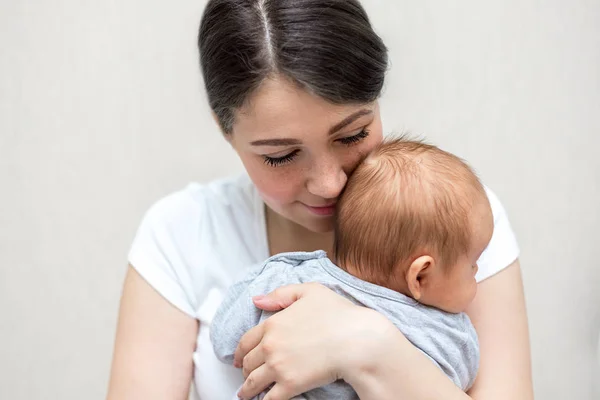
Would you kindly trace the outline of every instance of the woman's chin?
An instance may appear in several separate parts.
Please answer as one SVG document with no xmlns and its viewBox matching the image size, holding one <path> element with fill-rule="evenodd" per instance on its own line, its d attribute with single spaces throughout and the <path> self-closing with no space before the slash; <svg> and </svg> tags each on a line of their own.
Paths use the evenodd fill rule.
<svg viewBox="0 0 600 400">
<path fill-rule="evenodd" d="M 328 233 L 334 230 L 334 217 L 326 217 L 328 218 L 311 219 L 310 221 L 306 221 L 302 225 L 308 230 L 315 233 Z"/>
<path fill-rule="evenodd" d="M 333 232 L 334 228 L 334 216 L 322 217 L 316 217 L 312 215 L 296 215 L 288 217 L 288 220 L 294 224 L 298 227 L 312 233 L 321 234 L 329 233 Z"/>
<path fill-rule="evenodd" d="M 301 228 L 313 233 L 322 234 L 334 232 L 334 222 L 335 220 L 333 215 L 321 216 L 315 215 L 312 213 L 307 213 L 305 209 L 298 213 L 297 209 L 292 212 L 288 212 L 291 210 L 281 210 L 275 211 L 272 207 L 269 210 L 275 218 L 279 219 L 279 224 L 287 222 L 287 223 L 291 223 L 298 228 Z"/>
</svg>

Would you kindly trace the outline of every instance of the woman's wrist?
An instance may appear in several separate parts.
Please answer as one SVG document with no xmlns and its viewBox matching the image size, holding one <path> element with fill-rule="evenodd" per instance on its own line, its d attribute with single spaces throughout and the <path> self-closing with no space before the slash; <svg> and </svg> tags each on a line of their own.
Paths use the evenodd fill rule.
<svg viewBox="0 0 600 400">
<path fill-rule="evenodd" d="M 467 400 L 471 398 L 461 390 L 429 359 L 422 352 L 412 345 L 392 323 L 380 314 L 374 311 L 365 309 L 359 330 L 350 346 L 345 365 L 340 370 L 340 377 L 352 386 L 361 400 L 382 400 L 404 398 L 409 398 L 414 400 L 443 398 L 450 400 Z"/>
<path fill-rule="evenodd" d="M 368 380 L 370 376 L 376 376 L 380 367 L 380 362 L 389 352 L 391 346 L 401 346 L 403 341 L 410 344 L 392 323 L 381 314 L 373 310 L 357 306 L 358 311 L 357 318 L 358 323 L 355 329 L 351 331 L 345 341 L 341 341 L 339 351 L 342 356 L 339 361 L 338 377 L 351 384 L 363 379 Z"/>
</svg>

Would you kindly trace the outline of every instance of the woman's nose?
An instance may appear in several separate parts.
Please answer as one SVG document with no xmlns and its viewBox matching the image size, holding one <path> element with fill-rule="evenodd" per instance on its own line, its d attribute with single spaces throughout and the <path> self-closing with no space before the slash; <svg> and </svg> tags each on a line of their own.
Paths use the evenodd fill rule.
<svg viewBox="0 0 600 400">
<path fill-rule="evenodd" d="M 307 188 L 310 193 L 316 196 L 327 199 L 333 199 L 337 198 L 343 189 L 347 181 L 347 176 L 341 165 L 333 160 L 317 163 L 316 163 L 312 169 L 310 178 L 307 183 Z"/>
</svg>

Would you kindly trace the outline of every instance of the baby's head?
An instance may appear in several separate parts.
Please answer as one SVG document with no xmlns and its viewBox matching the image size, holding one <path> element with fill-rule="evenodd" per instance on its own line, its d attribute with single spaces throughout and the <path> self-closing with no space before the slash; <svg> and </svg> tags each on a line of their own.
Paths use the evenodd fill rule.
<svg viewBox="0 0 600 400">
<path fill-rule="evenodd" d="M 399 138 L 386 141 L 371 153 L 354 171 L 338 203 L 336 225 L 335 261 L 342 268 L 362 279 L 406 294 L 425 304 L 451 312 L 462 312 L 474 298 L 476 291 L 477 260 L 490 241 L 493 229 L 493 216 L 484 188 L 470 167 L 459 158 L 436 147 L 416 141 Z"/>
</svg>

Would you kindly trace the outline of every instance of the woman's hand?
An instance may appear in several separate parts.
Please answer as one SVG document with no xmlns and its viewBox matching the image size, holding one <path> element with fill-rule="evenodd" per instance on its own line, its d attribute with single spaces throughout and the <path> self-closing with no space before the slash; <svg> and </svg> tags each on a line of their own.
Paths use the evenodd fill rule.
<svg viewBox="0 0 600 400">
<path fill-rule="evenodd" d="M 255 305 L 263 310 L 274 311 L 287 308 L 251 330 L 242 338 L 235 359 L 239 367 L 243 364 L 246 380 L 240 392 L 241 397 L 250 398 L 275 383 L 265 400 L 288 400 L 293 396 L 342 378 L 352 386 L 362 400 L 428 399 L 467 400 L 471 398 L 446 377 L 441 370 L 407 340 L 386 318 L 374 311 L 357 306 L 317 283 L 284 287 L 264 297 L 255 299 Z M 481 346 L 481 368 L 474 387 L 470 391 L 473 399 L 533 399 L 527 325 L 519 263 L 515 261 L 511 266 L 480 284 L 477 296 L 470 308 L 469 313 L 479 334 Z M 498 320 L 502 320 L 502 329 L 498 329 Z"/>
<path fill-rule="evenodd" d="M 308 283 L 282 287 L 268 295 L 254 298 L 254 302 L 257 307 L 266 311 L 278 311 L 284 309 L 249 331 L 242 338 L 235 353 L 234 366 L 242 366 L 246 381 L 237 396 L 246 399 L 253 398 L 274 383 L 264 400 L 288 400 L 294 396 L 344 378 L 350 373 L 355 373 L 366 365 L 365 360 L 378 360 L 378 353 L 385 353 L 385 343 L 391 335 L 397 341 L 397 329 L 384 317 L 369 309 L 357 306 L 320 284 Z"/>
</svg>

